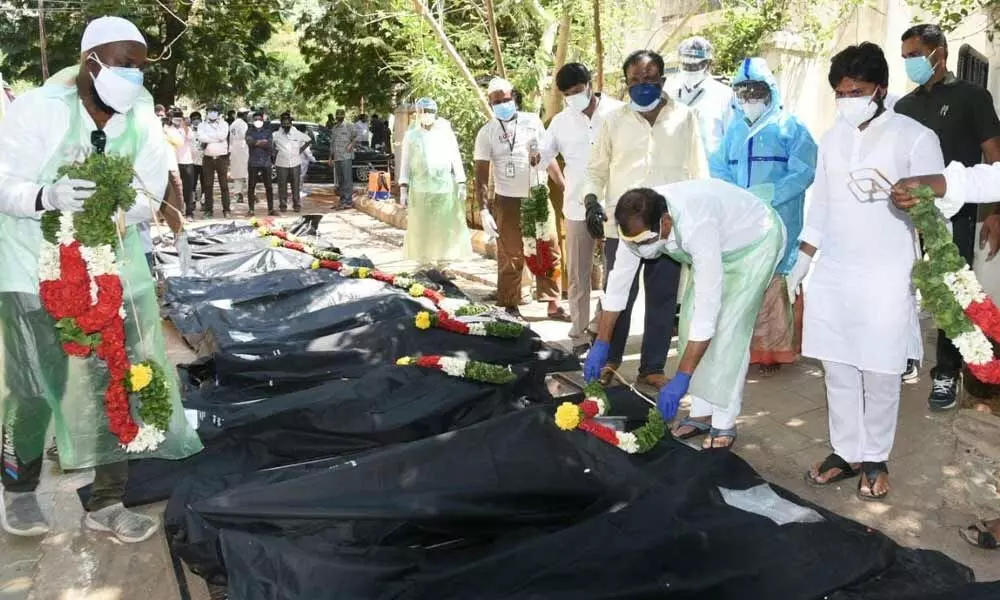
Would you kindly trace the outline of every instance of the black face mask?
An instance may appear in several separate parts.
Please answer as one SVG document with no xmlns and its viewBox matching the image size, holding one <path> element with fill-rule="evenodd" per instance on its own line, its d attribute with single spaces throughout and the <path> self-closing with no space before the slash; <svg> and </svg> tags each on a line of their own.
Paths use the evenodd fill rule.
<svg viewBox="0 0 1000 600">
<path fill-rule="evenodd" d="M 287 133 L 290 131 L 291 127 L 291 125 L 282 124 L 281 126 L 283 130 Z"/>
<path fill-rule="evenodd" d="M 344 118 L 342 117 L 340 117 L 336 119 L 336 123 L 338 124 L 342 124 L 344 120 Z"/>
</svg>

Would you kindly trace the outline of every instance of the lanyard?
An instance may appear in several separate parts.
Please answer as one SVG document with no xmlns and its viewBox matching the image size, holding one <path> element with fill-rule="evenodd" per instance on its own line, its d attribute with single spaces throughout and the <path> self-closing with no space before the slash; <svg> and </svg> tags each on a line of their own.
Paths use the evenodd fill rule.
<svg viewBox="0 0 1000 600">
<path fill-rule="evenodd" d="M 504 133 L 505 141 L 509 147 L 511 156 L 513 154 L 516 143 L 516 138 L 518 129 L 517 120 L 515 117 L 514 121 L 514 125 L 513 136 L 509 136 L 505 127 L 503 121 L 499 121 L 501 127 Z"/>
</svg>

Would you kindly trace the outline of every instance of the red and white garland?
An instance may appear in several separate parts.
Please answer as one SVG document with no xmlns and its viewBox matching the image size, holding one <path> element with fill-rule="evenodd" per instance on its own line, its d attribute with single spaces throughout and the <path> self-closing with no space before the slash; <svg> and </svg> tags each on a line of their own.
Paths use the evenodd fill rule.
<svg viewBox="0 0 1000 600">
<path fill-rule="evenodd" d="M 537 276 L 557 277 L 554 246 L 557 242 L 555 230 L 549 225 L 549 203 L 547 186 L 539 185 L 531 188 L 528 198 L 522 200 L 520 219 L 523 251 L 525 262 L 531 272 Z"/>
<path fill-rule="evenodd" d="M 578 404 L 563 402 L 557 409 L 554 416 L 555 424 L 561 429 L 567 431 L 580 430 L 588 433 L 630 454 L 644 453 L 652 449 L 666 435 L 666 424 L 659 412 L 655 409 L 650 409 L 646 423 L 633 431 L 618 431 L 599 422 L 596 418 L 608 414 L 610 405 L 606 392 L 598 382 L 592 382 L 584 388 L 585 399 Z"/>
<path fill-rule="evenodd" d="M 40 298 L 48 313 L 64 327 L 73 327 L 76 339 L 87 341 L 63 341 L 63 349 L 68 355 L 80 358 L 89 357 L 92 352 L 108 366 L 109 379 L 105 394 L 105 407 L 111 433 L 115 435 L 128 452 L 144 452 L 156 449 L 165 439 L 165 431 L 150 424 L 137 424 L 131 413 L 129 391 L 139 392 L 152 382 L 154 370 L 147 364 L 131 364 L 126 351 L 125 313 L 122 283 L 114 250 L 110 245 L 84 246 L 76 239 L 72 213 L 61 213 L 56 245 L 42 239 L 39 255 Z"/>
<path fill-rule="evenodd" d="M 986 295 L 975 274 L 966 264 L 961 269 L 943 275 L 943 281 L 973 325 L 973 330 L 954 337 L 951 341 L 959 351 L 971 372 L 978 380 L 992 384 L 1000 383 L 1000 361 L 994 359 L 993 346 L 989 339 L 1000 340 L 1000 311 L 991 299 Z"/>
</svg>

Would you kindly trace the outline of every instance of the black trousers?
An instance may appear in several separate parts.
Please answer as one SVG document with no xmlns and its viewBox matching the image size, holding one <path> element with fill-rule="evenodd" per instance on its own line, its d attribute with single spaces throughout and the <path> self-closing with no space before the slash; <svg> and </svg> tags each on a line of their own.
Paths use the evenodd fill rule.
<svg viewBox="0 0 1000 600">
<path fill-rule="evenodd" d="M 974 261 L 977 218 L 977 205 L 967 205 L 951 219 L 953 228 L 953 240 L 957 246 L 961 255 L 971 267 Z M 936 353 L 936 367 L 933 374 L 948 377 L 957 377 L 961 371 L 963 363 L 960 352 L 941 330 L 938 330 Z"/>
<path fill-rule="evenodd" d="M 290 182 L 292 190 L 292 206 L 297 209 L 300 208 L 300 176 L 301 178 L 300 166 L 296 166 L 290 168 L 276 167 L 279 204 L 281 210 L 287 209 L 287 183 Z"/>
<path fill-rule="evenodd" d="M 228 185 L 229 155 L 214 157 L 205 156 L 203 160 L 203 185 L 205 192 L 205 201 L 204 208 L 205 212 L 212 212 L 214 208 L 213 192 L 214 184 L 214 177 L 218 177 L 221 193 L 222 207 L 224 212 L 229 212 L 230 208 L 230 202 Z"/>
<path fill-rule="evenodd" d="M 271 178 L 271 167 L 257 167 L 251 166 L 248 173 L 249 177 L 248 201 L 250 210 L 253 210 L 256 201 L 255 196 L 256 187 L 258 183 L 262 183 L 265 188 L 267 206 L 269 212 L 274 210 L 273 188 Z"/>
<path fill-rule="evenodd" d="M 192 164 L 181 164 L 179 167 L 182 186 L 182 190 L 183 200 L 186 214 L 189 218 L 194 215 L 195 205 L 194 191 L 197 179 L 196 165 Z"/>
</svg>

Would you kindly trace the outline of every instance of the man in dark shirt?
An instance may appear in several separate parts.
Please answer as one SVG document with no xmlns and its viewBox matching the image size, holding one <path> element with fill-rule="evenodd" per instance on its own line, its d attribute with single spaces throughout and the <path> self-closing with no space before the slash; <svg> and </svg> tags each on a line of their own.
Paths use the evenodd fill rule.
<svg viewBox="0 0 1000 600">
<path fill-rule="evenodd" d="M 273 134 L 270 128 L 266 127 L 263 112 L 257 111 L 253 116 L 251 126 L 248 130 L 246 138 L 249 149 L 249 214 L 254 215 L 256 186 L 258 182 L 264 183 L 269 216 L 278 216 L 274 209 L 274 203 L 272 181 L 272 168 Z"/>
<path fill-rule="evenodd" d="M 937 25 L 916 25 L 902 35 L 902 51 L 908 77 L 919 86 L 895 104 L 894 111 L 912 118 L 934 131 L 939 138 L 945 163 L 956 161 L 969 167 L 981 162 L 992 163 L 1000 161 L 1000 125 L 991 94 L 979 85 L 957 79 L 947 69 L 948 48 L 945 35 Z M 933 384 L 929 405 L 931 410 L 948 410 L 956 405 L 957 386 L 962 367 L 962 356 L 940 329 L 938 333 L 936 367 L 932 372 Z M 969 203 L 952 218 L 954 240 L 965 260 L 972 266 L 975 252 L 975 232 L 977 220 L 977 206 Z M 990 245 L 990 259 L 1000 250 L 1000 211 L 985 218 L 980 236 L 980 246 Z"/>
</svg>

